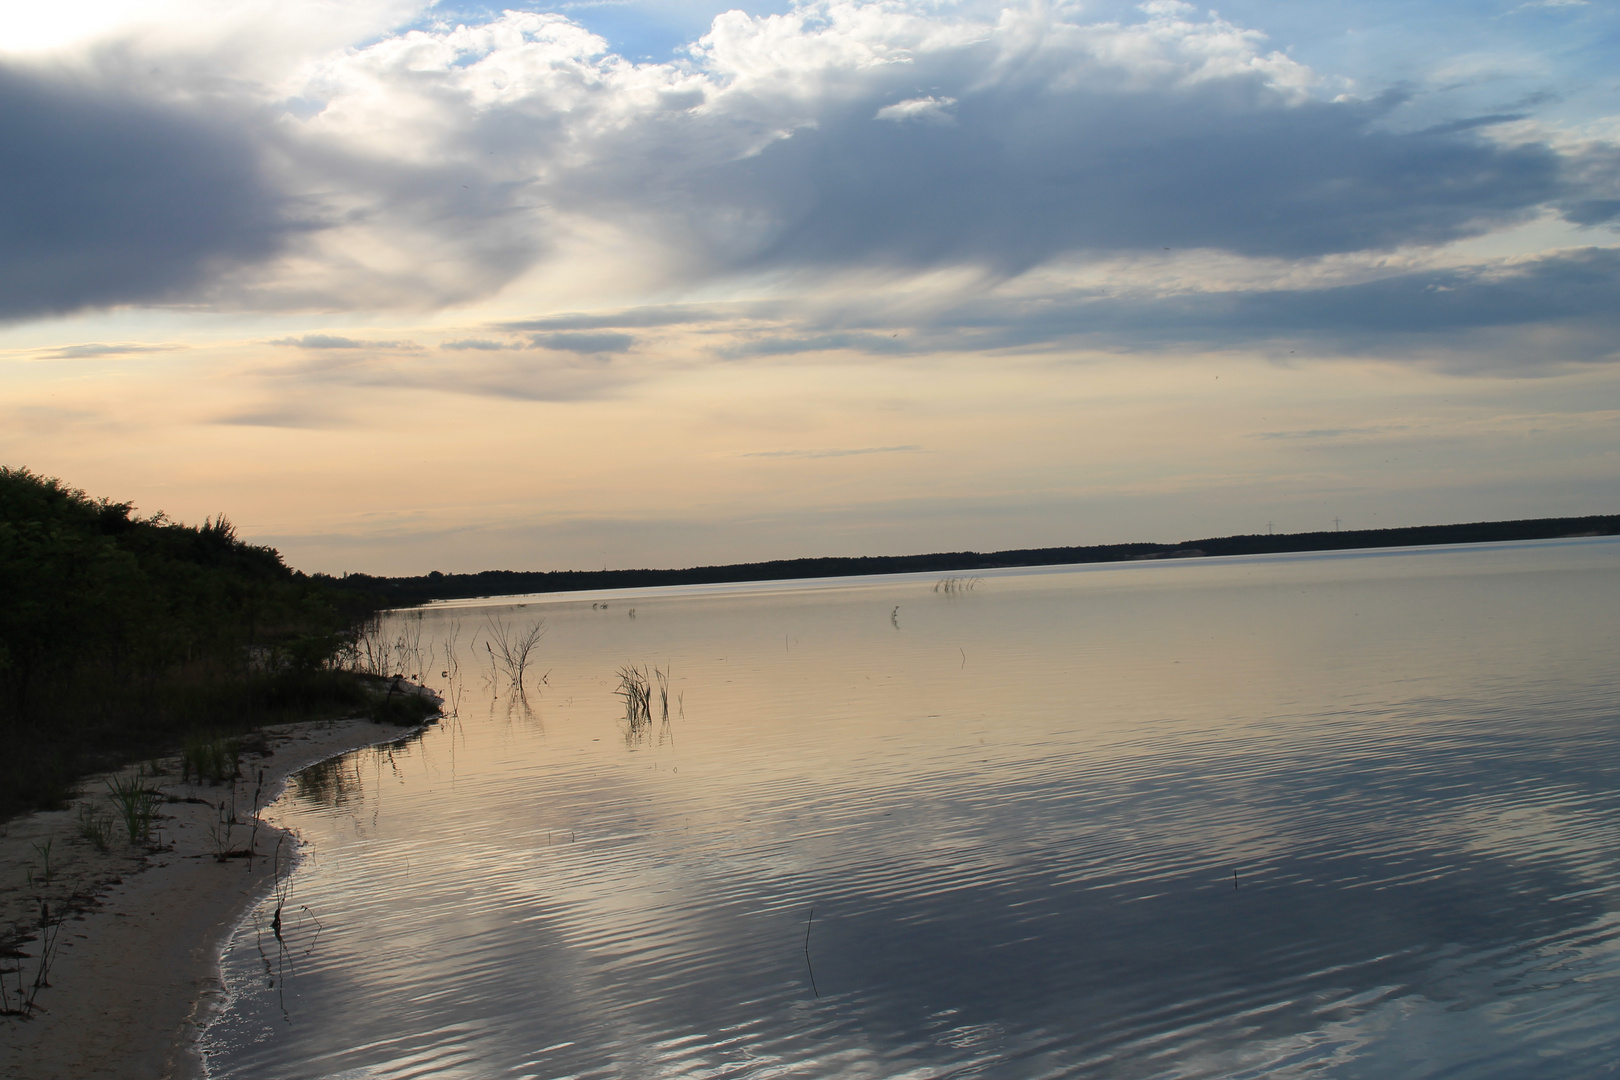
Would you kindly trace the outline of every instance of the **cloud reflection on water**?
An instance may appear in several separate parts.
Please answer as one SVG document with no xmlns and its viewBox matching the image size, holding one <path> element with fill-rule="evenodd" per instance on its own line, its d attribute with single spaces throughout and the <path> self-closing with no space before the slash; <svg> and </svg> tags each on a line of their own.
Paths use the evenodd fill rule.
<svg viewBox="0 0 1620 1080">
<path fill-rule="evenodd" d="M 1510 1075 L 1534 1057 L 1540 1075 L 1582 1076 L 1612 1053 L 1615 870 L 1614 699 L 1602 658 L 1614 631 L 1614 541 L 994 575 L 968 595 L 944 598 L 919 577 L 817 590 L 636 598 L 637 620 L 577 597 L 550 604 L 544 731 L 494 714 L 396 751 L 393 771 L 360 755 L 360 792 L 336 810 L 294 801 L 285 812 L 314 843 L 315 859 L 294 882 L 326 926 L 320 949 L 287 992 L 293 1025 L 278 1036 L 248 989 L 215 1034 L 222 1076 L 255 1077 L 368 1066 L 485 1075 L 891 1075 L 971 1067 L 975 1075 L 1289 1075 L 1428 1075 Z M 619 740 L 611 672 L 637 656 L 671 658 L 686 699 L 673 744 Z M 811 995 L 801 947 L 810 906 L 817 998 Z M 907 615 L 898 634 L 886 622 L 896 601 Z"/>
</svg>

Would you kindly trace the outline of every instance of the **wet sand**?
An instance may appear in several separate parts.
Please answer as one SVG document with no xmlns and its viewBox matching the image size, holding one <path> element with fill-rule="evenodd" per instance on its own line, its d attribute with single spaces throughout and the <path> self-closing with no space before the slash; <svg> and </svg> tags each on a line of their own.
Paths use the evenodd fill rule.
<svg viewBox="0 0 1620 1080">
<path fill-rule="evenodd" d="M 84 803 L 110 813 L 106 782 L 116 775 L 137 776 L 139 768 L 87 778 L 70 809 L 18 817 L 0 829 L 0 937 L 17 927 L 38 927 L 42 899 L 55 915 L 66 910 L 45 986 L 27 1017 L 0 1017 L 0 1078 L 8 1080 L 127 1080 L 131 1078 L 200 1078 L 204 1075 L 196 1040 L 223 999 L 218 961 L 229 934 L 253 901 L 266 894 L 297 857 L 298 838 L 264 823 L 258 828 L 255 858 L 218 859 L 221 809 L 235 806 L 237 821 L 249 822 L 262 769 L 259 808 L 274 800 L 292 773 L 351 749 L 407 737 L 415 730 L 350 719 L 338 722 L 284 725 L 263 729 L 265 754 L 245 753 L 241 779 L 231 784 L 182 783 L 176 758 L 159 762 L 159 774 L 146 779 L 171 797 L 193 800 L 163 804 L 154 827 L 154 851 L 130 844 L 127 834 L 114 835 L 106 853 L 80 835 L 80 808 Z M 21 967 L 27 989 L 39 962 L 38 934 L 19 948 L 25 956 L 0 959 L 0 972 Z M 230 847 L 245 848 L 252 828 L 239 825 L 230 832 Z M 3 975 L 14 1008 L 18 975 Z"/>
</svg>

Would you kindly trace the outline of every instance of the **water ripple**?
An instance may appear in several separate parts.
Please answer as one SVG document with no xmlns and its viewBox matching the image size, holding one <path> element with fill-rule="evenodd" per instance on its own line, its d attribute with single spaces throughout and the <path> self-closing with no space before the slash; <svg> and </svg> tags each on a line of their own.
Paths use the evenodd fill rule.
<svg viewBox="0 0 1620 1080">
<path fill-rule="evenodd" d="M 583 597 L 531 598 L 526 608 L 434 608 L 423 637 L 439 648 L 461 620 L 461 714 L 408 746 L 355 754 L 301 779 L 275 811 L 311 843 L 286 904 L 303 912 L 278 947 L 262 911 L 244 925 L 226 959 L 232 1004 L 208 1032 L 209 1068 L 217 1078 L 404 1077 L 1584 1077 L 1620 1058 L 1620 696 L 1609 673 L 1620 620 L 1620 541 L 990 573 L 973 592 L 945 597 L 920 577 L 638 595 L 634 622 Z M 475 664 L 468 631 L 487 614 L 548 620 L 546 686 L 519 698 Z M 649 733 L 626 729 L 612 676 L 626 662 L 671 669 L 675 716 Z"/>
</svg>

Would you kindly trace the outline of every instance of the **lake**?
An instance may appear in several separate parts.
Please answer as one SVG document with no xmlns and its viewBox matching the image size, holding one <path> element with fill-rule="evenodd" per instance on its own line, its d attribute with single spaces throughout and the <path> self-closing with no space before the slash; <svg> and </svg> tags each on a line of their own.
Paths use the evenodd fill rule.
<svg viewBox="0 0 1620 1080">
<path fill-rule="evenodd" d="M 392 616 L 383 633 L 396 666 L 444 692 L 456 714 L 413 740 L 353 753 L 303 774 L 271 811 L 308 844 L 304 861 L 240 928 L 224 959 L 230 1004 L 204 1038 L 211 1075 L 222 1078 L 899 1077 L 1587 1077 L 1615 1069 L 1620 1040 L 1620 539 L 1595 539 L 916 575 L 475 600 Z M 524 693 L 516 692 L 487 643 L 545 621 Z M 627 723 L 619 671 L 642 669 L 652 692 L 649 722 Z"/>
</svg>

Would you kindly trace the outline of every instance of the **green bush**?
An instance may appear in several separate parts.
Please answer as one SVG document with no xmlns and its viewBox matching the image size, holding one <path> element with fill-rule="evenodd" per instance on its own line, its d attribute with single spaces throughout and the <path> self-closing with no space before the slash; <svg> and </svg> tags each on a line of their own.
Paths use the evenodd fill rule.
<svg viewBox="0 0 1620 1080">
<path fill-rule="evenodd" d="M 103 500 L 21 468 L 0 468 L 0 712 L 0 818 L 34 807 L 60 806 L 71 796 L 77 777 L 118 762 L 175 749 L 189 733 L 208 731 L 221 741 L 265 723 L 365 711 L 372 699 L 351 675 L 332 670 L 336 657 L 377 606 L 370 598 L 288 568 L 274 549 L 243 542 L 223 514 L 196 527 L 134 514 L 132 504 Z"/>
</svg>

